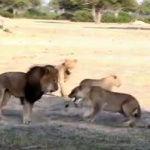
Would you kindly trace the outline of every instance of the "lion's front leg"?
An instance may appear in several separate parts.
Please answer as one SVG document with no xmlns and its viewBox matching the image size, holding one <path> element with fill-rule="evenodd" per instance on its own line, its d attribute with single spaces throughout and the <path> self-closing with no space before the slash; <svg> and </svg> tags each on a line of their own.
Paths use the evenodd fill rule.
<svg viewBox="0 0 150 150">
<path fill-rule="evenodd" d="M 33 106 L 34 105 L 30 103 L 25 100 L 24 99 L 23 112 L 23 124 L 30 124 L 31 122 L 31 115 Z"/>
<path fill-rule="evenodd" d="M 84 113 L 83 118 L 89 121 L 90 122 L 94 122 L 95 119 L 97 115 L 100 111 L 101 110 L 101 106 L 99 104 L 95 103 L 93 104 L 91 105 L 93 105 L 92 112 L 87 114 L 85 114 Z"/>
</svg>

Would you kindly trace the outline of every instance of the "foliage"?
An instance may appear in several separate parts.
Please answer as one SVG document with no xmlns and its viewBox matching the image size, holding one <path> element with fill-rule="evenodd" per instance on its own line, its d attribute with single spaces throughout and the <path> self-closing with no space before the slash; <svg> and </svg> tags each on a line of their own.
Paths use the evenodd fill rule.
<svg viewBox="0 0 150 150">
<path fill-rule="evenodd" d="M 36 9 L 35 9 L 31 8 L 33 9 L 28 9 L 27 12 L 22 16 L 26 18 L 39 19 L 55 19 L 56 15 L 57 14 L 51 13 L 45 13 L 41 12 Z"/>
<path fill-rule="evenodd" d="M 56 12 L 58 12 L 58 11 L 60 8 L 59 0 L 52 0 L 49 2 L 49 6 Z"/>
<path fill-rule="evenodd" d="M 113 23 L 126 23 L 130 22 L 134 20 L 134 16 L 133 16 L 129 14 L 124 12 L 120 12 L 118 16 L 117 17 L 113 14 L 107 13 L 102 16 L 102 21 L 101 19 L 102 22 Z"/>
<path fill-rule="evenodd" d="M 70 20 L 77 22 L 92 22 L 93 21 L 91 12 L 90 12 L 87 10 L 78 10 L 77 12 L 76 10 L 74 17 Z"/>
<path fill-rule="evenodd" d="M 60 20 L 72 20 L 72 19 L 74 16 L 74 14 L 69 12 L 65 12 L 65 13 L 58 15 L 53 19 Z"/>
<path fill-rule="evenodd" d="M 138 20 L 142 21 L 146 23 L 149 23 L 150 25 L 150 17 L 149 16 L 145 16 L 145 18 L 143 15 L 142 17 L 138 17 Z"/>
<path fill-rule="evenodd" d="M 139 7 L 139 13 L 145 15 L 150 15 L 150 0 L 144 0 L 143 2 Z"/>
<path fill-rule="evenodd" d="M 94 6 L 100 9 L 104 9 L 102 10 L 109 9 L 113 9 L 113 10 L 125 8 L 130 8 L 137 7 L 137 5 L 138 5 L 136 0 L 85 0 L 86 3 L 90 6 Z"/>
<path fill-rule="evenodd" d="M 13 14 L 8 11 L 4 10 L 0 10 L 0 15 L 5 17 L 12 18 L 13 16 Z"/>
<path fill-rule="evenodd" d="M 8 8 L 13 7 L 11 8 L 15 8 L 22 9 L 30 7 L 28 6 L 36 7 L 34 6 L 39 6 L 41 4 L 41 0 L 0 0 L 0 6 L 3 7 L 1 6 Z"/>
<path fill-rule="evenodd" d="M 126 9 L 134 11 L 136 10 L 138 5 L 136 0 L 56 0 L 58 1 L 52 0 L 53 4 L 55 4 L 54 6 L 50 3 L 53 8 L 57 6 L 57 9 L 62 9 L 62 7 L 65 11 L 74 12 L 81 10 L 88 9 L 92 9 L 92 12 L 93 20 L 98 23 L 100 21 L 101 17 L 100 17 L 102 13 L 109 11 L 119 11 L 126 8 Z M 85 15 L 85 13 L 83 14 L 83 12 L 79 12 L 79 14 L 77 13 L 73 19 L 73 20 L 88 20 L 87 18 L 83 19 L 81 13 L 84 15 Z"/>
</svg>

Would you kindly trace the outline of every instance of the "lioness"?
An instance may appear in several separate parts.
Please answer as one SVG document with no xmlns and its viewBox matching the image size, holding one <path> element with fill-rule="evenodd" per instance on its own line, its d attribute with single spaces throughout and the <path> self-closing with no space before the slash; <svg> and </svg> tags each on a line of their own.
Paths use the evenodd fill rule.
<svg viewBox="0 0 150 150">
<path fill-rule="evenodd" d="M 121 82 L 119 78 L 117 77 L 119 76 L 113 75 L 100 79 L 85 79 L 80 82 L 80 85 L 93 86 L 98 86 L 110 91 L 112 91 L 113 86 L 120 87 L 121 86 Z"/>
<path fill-rule="evenodd" d="M 55 66 L 58 71 L 58 84 L 59 82 L 61 96 L 66 97 L 67 97 L 67 93 L 65 87 L 65 81 L 66 83 L 71 75 L 71 72 L 74 68 L 77 62 L 77 60 L 75 59 L 65 59 L 63 63 L 57 66 Z"/>
<path fill-rule="evenodd" d="M 95 118 L 98 113 L 102 110 L 103 110 L 116 113 L 117 112 L 118 112 L 125 116 L 129 119 L 126 123 L 130 126 L 133 126 L 135 122 L 136 119 L 140 118 L 141 114 L 141 109 L 139 104 L 137 100 L 131 95 L 123 93 L 118 93 L 109 91 L 104 89 L 100 87 L 94 86 L 85 86 L 81 85 L 74 88 L 69 95 L 70 98 L 74 98 L 74 102 L 78 101 L 80 99 L 85 100 L 91 103 L 93 108 L 93 110 L 91 113 L 84 117 L 89 119 L 90 121 L 94 121 Z"/>
</svg>

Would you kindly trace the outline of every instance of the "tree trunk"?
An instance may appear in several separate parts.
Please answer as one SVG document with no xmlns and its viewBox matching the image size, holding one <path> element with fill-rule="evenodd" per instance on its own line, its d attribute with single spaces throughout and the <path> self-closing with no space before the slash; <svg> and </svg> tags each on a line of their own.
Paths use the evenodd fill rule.
<svg viewBox="0 0 150 150">
<path fill-rule="evenodd" d="M 99 23 L 101 22 L 101 18 L 102 14 L 101 15 L 100 9 L 99 9 L 94 6 L 92 8 L 92 14 L 94 22 L 98 24 Z"/>
<path fill-rule="evenodd" d="M 101 21 L 101 19 L 102 15 L 100 11 L 96 12 L 96 22 L 98 25 Z"/>
<path fill-rule="evenodd" d="M 97 22 L 96 11 L 96 9 L 94 5 L 92 8 L 92 13 L 93 19 L 95 23 Z"/>
<path fill-rule="evenodd" d="M 119 11 L 115 11 L 114 16 L 115 14 L 116 19 L 119 15 Z"/>
<path fill-rule="evenodd" d="M 13 9 L 13 17 L 16 17 L 17 15 L 17 11 L 14 7 Z"/>
</svg>

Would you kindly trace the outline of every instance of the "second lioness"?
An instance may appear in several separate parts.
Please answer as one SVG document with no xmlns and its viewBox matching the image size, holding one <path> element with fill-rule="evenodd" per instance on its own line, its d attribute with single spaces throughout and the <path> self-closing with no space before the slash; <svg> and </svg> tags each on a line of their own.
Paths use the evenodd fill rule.
<svg viewBox="0 0 150 150">
<path fill-rule="evenodd" d="M 119 87 L 121 86 L 121 82 L 118 76 L 116 75 L 111 75 L 104 78 L 100 79 L 85 79 L 80 82 L 80 85 L 93 86 L 98 86 L 107 90 L 112 91 L 112 89 L 114 86 Z"/>
<path fill-rule="evenodd" d="M 59 65 L 55 66 L 55 67 L 58 71 L 58 81 L 60 89 L 61 96 L 66 97 L 67 97 L 68 93 L 67 95 L 66 87 L 66 83 L 71 75 L 72 75 L 72 71 L 75 67 L 77 63 L 77 60 L 75 59 L 65 59 L 63 63 Z"/>
<path fill-rule="evenodd" d="M 91 103 L 93 110 L 91 113 L 83 117 L 90 119 L 90 121 L 94 121 L 95 118 L 100 111 L 103 110 L 116 113 L 118 112 L 125 116 L 129 119 L 127 123 L 130 126 L 134 125 L 136 119 L 137 120 L 141 115 L 141 109 L 139 104 L 135 97 L 134 97 L 131 95 L 123 93 L 118 93 L 109 91 L 104 89 L 100 87 L 94 86 L 85 86 L 81 85 L 74 88 L 69 95 L 70 98 L 74 98 L 74 100 L 75 104 L 78 100 L 86 100 L 86 101 Z"/>
</svg>

